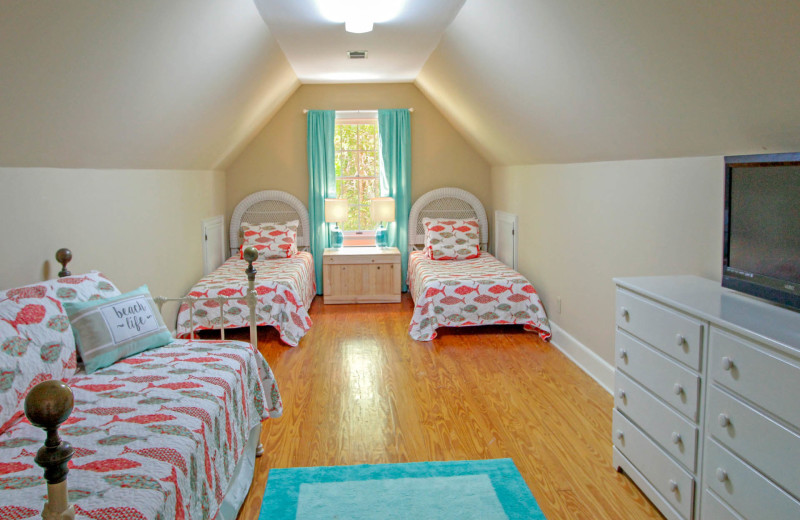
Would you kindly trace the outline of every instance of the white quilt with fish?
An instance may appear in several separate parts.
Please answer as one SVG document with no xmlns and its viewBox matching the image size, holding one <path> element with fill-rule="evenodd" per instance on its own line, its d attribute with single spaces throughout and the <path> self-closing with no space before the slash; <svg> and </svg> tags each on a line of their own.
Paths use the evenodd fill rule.
<svg viewBox="0 0 800 520">
<path fill-rule="evenodd" d="M 177 341 L 170 345 L 138 354 L 87 376 L 80 371 L 67 381 L 74 393 L 75 405 L 72 414 L 60 429 L 61 437 L 75 448 L 75 453 L 69 464 L 68 484 L 69 496 L 79 519 L 159 520 L 210 519 L 215 517 L 236 465 L 243 453 L 249 432 L 265 418 L 281 416 L 282 404 L 272 372 L 262 357 L 247 342 Z M 40 518 L 47 489 L 42 470 L 32 460 L 45 438 L 44 430 L 31 426 L 24 417 L 0 437 L 0 519 Z"/>
<path fill-rule="evenodd" d="M 283 341 L 294 347 L 311 327 L 312 322 L 307 312 L 316 293 L 313 256 L 307 252 L 299 252 L 289 258 L 254 261 L 254 266 L 257 271 L 255 285 L 257 296 L 257 308 L 258 326 L 272 326 L 278 330 Z M 249 327 L 249 310 L 244 297 L 247 293 L 247 280 L 244 272 L 248 265 L 246 261 L 233 256 L 193 286 L 188 296 L 203 298 L 219 296 L 242 296 L 241 299 L 226 301 L 224 308 L 224 328 Z M 188 304 L 183 304 L 180 308 L 177 321 L 177 335 L 184 338 L 189 337 L 191 331 L 219 329 L 222 321 L 219 302 L 215 300 L 195 301 L 191 319 Z"/>
<path fill-rule="evenodd" d="M 482 252 L 478 258 L 454 261 L 431 260 L 421 250 L 409 253 L 408 278 L 409 291 L 415 303 L 414 311 L 409 330 L 411 337 L 416 340 L 427 341 L 436 338 L 436 328 L 500 324 L 522 324 L 526 330 L 537 332 L 543 340 L 549 340 L 551 335 L 548 320 L 538 295 L 533 286 L 527 279 L 486 252 Z"/>
</svg>

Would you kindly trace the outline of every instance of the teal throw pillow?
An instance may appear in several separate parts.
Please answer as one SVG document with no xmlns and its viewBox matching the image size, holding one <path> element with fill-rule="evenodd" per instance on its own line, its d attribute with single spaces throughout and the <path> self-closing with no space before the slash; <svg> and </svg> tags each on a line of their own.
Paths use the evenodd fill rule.
<svg viewBox="0 0 800 520">
<path fill-rule="evenodd" d="M 143 351 L 163 346 L 174 341 L 165 324 L 146 285 L 133 291 L 107 299 L 82 302 L 65 302 L 64 307 L 70 321 L 78 349 L 87 373 L 91 373 L 101 368 L 109 366 L 119 360 Z"/>
</svg>

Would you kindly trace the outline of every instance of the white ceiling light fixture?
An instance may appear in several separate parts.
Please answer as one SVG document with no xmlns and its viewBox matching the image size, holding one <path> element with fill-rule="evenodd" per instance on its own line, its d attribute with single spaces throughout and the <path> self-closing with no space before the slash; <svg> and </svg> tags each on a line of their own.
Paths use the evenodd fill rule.
<svg viewBox="0 0 800 520">
<path fill-rule="evenodd" d="M 318 8 L 323 17 L 335 23 L 345 23 L 346 32 L 357 33 L 364 33 L 372 31 L 374 23 L 384 23 L 397 17 L 403 9 L 406 0 L 316 0 Z"/>
</svg>

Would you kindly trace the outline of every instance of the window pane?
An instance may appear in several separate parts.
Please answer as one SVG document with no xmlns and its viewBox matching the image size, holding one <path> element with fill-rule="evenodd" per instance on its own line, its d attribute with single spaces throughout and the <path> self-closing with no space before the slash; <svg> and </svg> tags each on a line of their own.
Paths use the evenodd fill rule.
<svg viewBox="0 0 800 520">
<path fill-rule="evenodd" d="M 377 129 L 376 125 L 361 125 L 359 129 L 359 135 L 361 142 L 361 149 L 366 150 L 376 150 L 376 139 Z"/>
<path fill-rule="evenodd" d="M 356 231 L 360 230 L 359 226 L 360 220 L 360 215 L 359 206 L 351 206 L 348 210 L 348 219 L 341 228 L 345 231 Z"/>
<path fill-rule="evenodd" d="M 335 155 L 335 175 L 337 178 L 342 176 L 343 172 L 343 153 L 338 151 Z"/>
<path fill-rule="evenodd" d="M 336 150 L 340 150 L 342 141 L 341 135 L 342 131 L 342 125 L 336 125 L 336 129 L 334 137 L 334 149 Z"/>
</svg>

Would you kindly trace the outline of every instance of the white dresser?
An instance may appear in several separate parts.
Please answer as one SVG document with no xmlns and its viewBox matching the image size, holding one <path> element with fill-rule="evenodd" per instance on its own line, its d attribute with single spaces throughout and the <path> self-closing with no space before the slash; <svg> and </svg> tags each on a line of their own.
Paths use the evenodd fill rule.
<svg viewBox="0 0 800 520">
<path fill-rule="evenodd" d="M 800 314 L 722 288 L 719 283 L 693 276 L 616 278 L 616 353 L 615 408 L 613 412 L 613 456 L 615 466 L 625 472 L 668 519 L 800 519 Z"/>
</svg>

